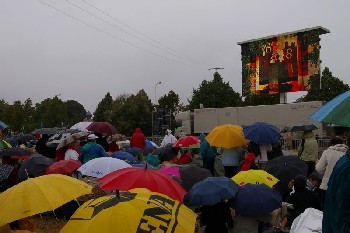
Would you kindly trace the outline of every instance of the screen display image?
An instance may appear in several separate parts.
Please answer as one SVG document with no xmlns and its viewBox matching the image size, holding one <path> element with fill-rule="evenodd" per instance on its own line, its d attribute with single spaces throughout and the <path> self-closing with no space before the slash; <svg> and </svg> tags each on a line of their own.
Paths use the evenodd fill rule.
<svg viewBox="0 0 350 233">
<path fill-rule="evenodd" d="M 307 91 L 309 88 L 308 80 L 311 75 L 319 74 L 320 66 L 319 52 L 320 50 L 320 35 L 328 32 L 327 29 L 318 27 L 307 30 L 302 30 L 292 33 L 287 33 L 255 40 L 238 43 L 241 47 L 242 51 L 242 92 L 244 96 L 250 93 L 259 94 L 263 93 L 268 94 L 274 94 L 290 92 Z"/>
</svg>

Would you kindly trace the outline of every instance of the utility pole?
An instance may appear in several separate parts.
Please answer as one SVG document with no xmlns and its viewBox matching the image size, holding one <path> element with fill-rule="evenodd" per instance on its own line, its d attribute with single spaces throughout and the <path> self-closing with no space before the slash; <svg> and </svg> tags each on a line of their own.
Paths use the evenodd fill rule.
<svg viewBox="0 0 350 233">
<path fill-rule="evenodd" d="M 215 70 L 215 72 L 218 72 L 218 70 L 223 70 L 225 68 L 214 67 L 216 68 L 210 68 L 207 70 Z"/>
</svg>

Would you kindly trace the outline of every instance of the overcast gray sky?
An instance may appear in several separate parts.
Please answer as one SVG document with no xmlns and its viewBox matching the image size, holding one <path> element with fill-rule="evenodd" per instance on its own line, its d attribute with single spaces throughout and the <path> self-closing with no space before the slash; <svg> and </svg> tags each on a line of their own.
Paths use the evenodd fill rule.
<svg viewBox="0 0 350 233">
<path fill-rule="evenodd" d="M 350 83 L 348 55 L 350 51 L 349 39 L 350 1 L 346 0 L 296 0 L 292 1 L 270 0 L 252 0 L 248 1 L 228 0 L 130 0 L 126 1 L 110 0 L 0 0 L 0 54 L 1 98 L 8 102 L 30 98 L 36 103 L 59 94 L 62 101 L 73 99 L 83 104 L 86 109 L 93 112 L 101 99 L 109 91 L 113 97 L 123 93 L 136 94 L 140 89 L 144 89 L 153 101 L 171 90 L 178 94 L 184 104 L 190 98 L 193 88 L 198 88 L 203 79 L 210 80 L 214 71 L 208 71 L 212 67 L 224 67 L 220 73 L 225 81 L 229 81 L 234 90 L 241 93 L 241 71 L 240 48 L 236 42 L 317 26 L 322 26 L 329 29 L 332 33 L 321 36 L 321 51 L 322 67 L 328 66 L 334 74 L 346 83 Z M 304 93 L 288 94 L 289 100 L 293 100 Z M 163 82 L 155 88 L 155 84 L 159 81 Z"/>
</svg>

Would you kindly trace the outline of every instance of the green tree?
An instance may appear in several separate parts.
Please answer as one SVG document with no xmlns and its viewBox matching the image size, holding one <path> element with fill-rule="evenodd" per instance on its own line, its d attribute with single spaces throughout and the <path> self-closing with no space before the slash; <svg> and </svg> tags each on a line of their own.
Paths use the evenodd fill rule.
<svg viewBox="0 0 350 233">
<path fill-rule="evenodd" d="M 74 100 L 67 100 L 67 101 L 63 103 L 66 105 L 67 113 L 67 117 L 68 117 L 66 125 L 69 127 L 75 124 L 75 123 L 83 121 L 86 115 L 86 111 L 83 105 L 78 102 Z"/>
<path fill-rule="evenodd" d="M 175 113 L 183 109 L 183 105 L 180 103 L 180 99 L 178 94 L 176 94 L 172 89 L 168 94 L 163 96 L 159 98 L 158 103 L 160 104 L 156 107 L 156 111 L 162 111 L 162 114 L 164 114 L 164 120 L 162 123 L 163 126 L 172 129 L 170 130 L 174 130 L 175 122 L 175 118 L 174 113 Z"/>
<path fill-rule="evenodd" d="M 346 84 L 338 78 L 333 76 L 332 72 L 330 71 L 328 67 L 325 67 L 322 73 L 321 82 L 321 90 L 320 87 L 320 76 L 319 74 L 311 76 L 308 83 L 310 87 L 310 88 L 307 94 L 297 100 L 298 102 L 317 101 L 328 101 L 332 99 L 338 95 L 346 91 L 350 90 L 350 88 L 348 84 Z"/>
<path fill-rule="evenodd" d="M 6 115 L 6 110 L 9 105 L 4 99 L 1 99 L 0 102 L 0 121 L 2 121 L 6 123 L 6 122 L 8 118 Z"/>
<path fill-rule="evenodd" d="M 93 116 L 94 121 L 101 122 L 105 121 L 110 122 L 111 122 L 111 118 L 112 110 L 113 99 L 110 93 L 108 92 L 105 96 L 99 103 L 94 113 L 94 118 Z"/>
<path fill-rule="evenodd" d="M 206 108 L 214 108 L 233 107 L 242 105 L 242 101 L 241 97 L 239 93 L 235 92 L 229 84 L 229 82 L 224 82 L 222 78 L 218 72 L 215 72 L 213 80 L 209 81 L 203 80 L 198 89 L 193 89 L 192 98 L 188 100 L 190 109 L 194 109 L 199 108 L 201 103 Z"/>
<path fill-rule="evenodd" d="M 259 95 L 251 93 L 247 95 L 244 100 L 244 106 L 248 106 L 265 105 L 271 105 L 278 104 L 280 100 L 278 93 L 277 95 L 261 94 Z"/>
<path fill-rule="evenodd" d="M 6 110 L 6 114 L 8 118 L 7 120 L 7 124 L 10 126 L 11 130 L 16 131 L 22 131 L 24 123 L 25 117 L 22 104 L 21 101 L 17 100 L 19 101 L 14 101 L 12 105 L 9 105 L 7 109 Z"/>
<path fill-rule="evenodd" d="M 152 120 L 151 116 L 152 110 L 152 105 L 151 101 L 146 92 L 142 89 L 135 95 L 128 95 L 124 94 L 117 97 L 113 103 L 112 122 L 117 128 L 120 133 L 127 135 L 131 135 L 137 127 L 141 128 L 142 132 L 146 135 L 150 135 L 151 133 Z"/>
<path fill-rule="evenodd" d="M 62 102 L 63 101 L 56 96 L 51 99 L 52 98 L 48 98 L 44 100 L 40 103 L 36 104 L 35 111 L 33 115 L 33 120 L 35 128 L 44 127 L 60 127 L 64 126 L 67 121 L 67 110 L 66 105 Z"/>
</svg>

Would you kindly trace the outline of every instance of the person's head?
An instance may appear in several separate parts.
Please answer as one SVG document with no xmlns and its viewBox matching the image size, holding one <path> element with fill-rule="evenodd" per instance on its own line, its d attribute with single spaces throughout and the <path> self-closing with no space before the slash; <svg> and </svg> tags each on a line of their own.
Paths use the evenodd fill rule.
<svg viewBox="0 0 350 233">
<path fill-rule="evenodd" d="M 170 129 L 166 129 L 165 131 L 165 135 L 170 135 L 172 131 Z"/>
<path fill-rule="evenodd" d="M 316 172 L 311 173 L 309 176 L 309 180 L 312 184 L 315 187 L 319 187 L 320 184 L 322 180 L 321 176 L 315 171 Z"/>
<path fill-rule="evenodd" d="M 140 128 L 136 128 L 134 132 L 135 133 L 142 133 L 141 129 Z"/>
<path fill-rule="evenodd" d="M 330 145 L 333 146 L 339 144 L 343 144 L 344 142 L 342 138 L 338 136 L 333 137 L 330 141 Z"/>
<path fill-rule="evenodd" d="M 305 176 L 301 175 L 297 175 L 294 180 L 294 187 L 295 191 L 301 191 L 306 190 L 306 188 L 307 178 Z"/>
<path fill-rule="evenodd" d="M 77 140 L 73 141 L 73 142 L 69 144 L 69 147 L 70 149 L 79 150 L 80 146 L 80 140 Z"/>
</svg>

